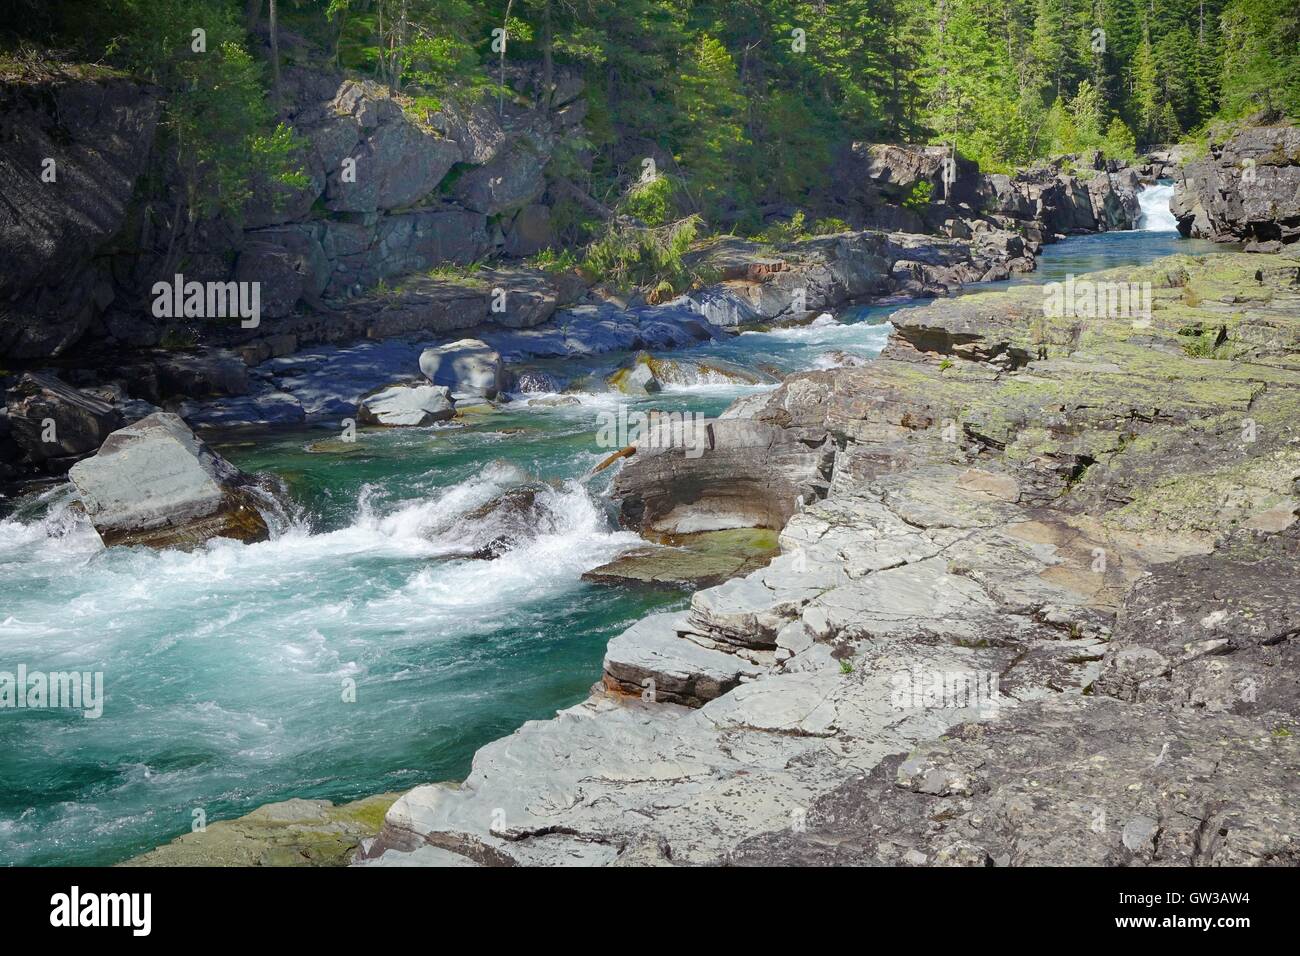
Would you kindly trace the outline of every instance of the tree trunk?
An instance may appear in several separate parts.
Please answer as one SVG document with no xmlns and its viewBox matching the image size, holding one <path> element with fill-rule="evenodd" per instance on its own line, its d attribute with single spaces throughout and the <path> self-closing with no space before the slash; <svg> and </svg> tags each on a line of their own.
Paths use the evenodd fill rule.
<svg viewBox="0 0 1300 956">
<path fill-rule="evenodd" d="M 278 118 L 282 113 L 282 106 L 280 68 L 278 46 L 278 5 L 277 0 L 269 0 L 269 22 L 272 74 L 273 105 Z"/>
<path fill-rule="evenodd" d="M 553 94 L 554 82 L 552 21 L 551 16 L 551 0 L 545 0 L 543 26 L 543 41 L 542 45 L 543 61 L 542 92 L 543 103 L 546 107 L 550 106 Z"/>
<path fill-rule="evenodd" d="M 503 32 L 501 38 L 500 65 L 500 81 L 501 91 L 499 95 L 499 115 L 503 116 L 504 112 L 505 61 L 508 38 L 508 29 L 513 0 L 508 0 L 503 20 Z"/>
</svg>

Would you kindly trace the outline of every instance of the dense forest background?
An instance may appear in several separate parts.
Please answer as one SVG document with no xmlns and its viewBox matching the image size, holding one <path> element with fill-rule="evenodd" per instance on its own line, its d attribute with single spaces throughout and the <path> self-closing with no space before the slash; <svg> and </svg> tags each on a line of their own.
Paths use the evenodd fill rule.
<svg viewBox="0 0 1300 956">
<path fill-rule="evenodd" d="M 99 63 L 146 77 L 167 89 L 171 134 L 189 144 L 197 201 L 215 176 L 226 195 L 247 180 L 250 166 L 277 163 L 292 154 L 291 133 L 276 123 L 279 56 L 261 52 L 284 30 L 308 37 L 340 68 L 376 78 L 423 108 L 436 108 L 443 99 L 506 96 L 498 81 L 502 60 L 542 62 L 547 72 L 576 68 L 586 81 L 588 142 L 572 144 L 585 153 L 592 192 L 613 194 L 638 174 L 632 163 L 651 153 L 671 157 L 673 175 L 701 210 L 726 205 L 732 223 L 758 203 L 803 192 L 825 174 L 834 145 L 851 140 L 949 143 L 988 170 L 1004 169 L 1040 157 L 1098 149 L 1123 157 L 1140 144 L 1175 141 L 1202 132 L 1210 122 L 1300 115 L 1300 0 L 521 0 L 12 0 L 2 39 L 10 57 L 43 53 Z M 211 57 L 190 54 L 190 30 L 204 26 Z"/>
</svg>

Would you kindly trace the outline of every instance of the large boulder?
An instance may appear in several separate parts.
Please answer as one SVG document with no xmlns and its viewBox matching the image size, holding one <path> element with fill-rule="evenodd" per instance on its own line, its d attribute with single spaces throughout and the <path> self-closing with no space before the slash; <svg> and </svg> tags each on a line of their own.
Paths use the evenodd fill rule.
<svg viewBox="0 0 1300 956">
<path fill-rule="evenodd" d="M 545 187 L 544 168 L 549 157 L 545 145 L 530 137 L 521 137 L 509 143 L 489 162 L 468 172 L 455 181 L 452 191 L 454 196 L 465 208 L 490 216 L 517 209 L 531 203 L 543 194 Z"/>
<path fill-rule="evenodd" d="M 431 194 L 454 164 L 462 159 L 462 151 L 457 143 L 432 135 L 407 117 L 402 110 L 381 88 L 371 82 L 350 80 L 343 83 L 333 103 L 334 112 L 350 118 L 360 129 L 360 138 L 346 156 L 327 169 L 326 206 L 334 212 L 364 213 L 408 206 Z"/>
<path fill-rule="evenodd" d="M 455 406 L 447 386 L 407 383 L 395 383 L 369 392 L 360 399 L 357 410 L 357 420 L 360 424 L 391 427 L 410 426 L 426 426 L 455 417 Z"/>
<path fill-rule="evenodd" d="M 14 443 L 21 448 L 29 462 L 47 471 L 61 472 L 77 459 L 95 451 L 109 434 L 122 424 L 122 416 L 111 404 L 66 384 L 50 373 L 30 373 L 23 376 L 7 396 L 8 426 Z"/>
<path fill-rule="evenodd" d="M 1019 220 L 1028 220 L 1033 218 L 1035 211 L 1035 203 L 1031 201 L 1023 184 L 1004 174 L 984 174 L 980 181 L 980 206 L 987 211 L 1003 215 Z"/>
<path fill-rule="evenodd" d="M 446 138 L 459 144 L 464 162 L 477 165 L 484 164 L 494 159 L 508 139 L 496 109 L 487 100 L 467 105 L 451 103 L 433 117 L 433 122 Z"/>
<path fill-rule="evenodd" d="M 504 371 L 500 355 L 483 341 L 476 339 L 463 339 L 426 350 L 420 355 L 419 364 L 422 373 L 435 385 L 446 386 L 453 393 L 493 398 L 503 389 Z"/>
<path fill-rule="evenodd" d="M 813 446 L 797 439 L 791 430 L 751 419 L 721 419 L 712 421 L 666 416 L 651 423 L 636 442 L 637 449 L 615 480 L 612 493 L 620 508 L 620 520 L 625 526 L 657 534 L 678 534 L 738 528 L 782 528 L 801 503 L 811 501 L 825 494 L 831 451 L 820 443 Z"/>
<path fill-rule="evenodd" d="M 105 545 L 144 545 L 157 548 L 192 547 L 214 537 L 227 537 L 251 543 L 269 538 L 269 527 L 258 508 L 257 481 L 214 452 L 175 414 L 160 412 L 110 434 L 94 457 L 79 462 L 68 472 L 86 512 Z"/>
</svg>

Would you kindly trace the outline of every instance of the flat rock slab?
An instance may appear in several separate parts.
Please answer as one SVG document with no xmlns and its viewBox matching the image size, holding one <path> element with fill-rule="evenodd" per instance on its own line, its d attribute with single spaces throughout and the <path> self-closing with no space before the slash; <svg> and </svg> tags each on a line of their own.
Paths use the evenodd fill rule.
<svg viewBox="0 0 1300 956">
<path fill-rule="evenodd" d="M 680 704 L 697 707 L 724 694 L 746 679 L 754 679 L 764 674 L 767 669 L 735 654 L 705 646 L 690 637 L 686 614 L 678 612 L 653 615 L 644 619 L 609 642 L 604 660 L 605 685 L 612 690 L 637 695 L 647 700 Z"/>
<path fill-rule="evenodd" d="M 375 390 L 362 397 L 358 404 L 357 419 L 359 424 L 391 427 L 422 427 L 449 420 L 455 416 L 455 406 L 447 386 L 396 383 Z"/>
<path fill-rule="evenodd" d="M 778 550 L 776 533 L 766 529 L 738 529 L 679 536 L 671 539 L 671 544 L 636 549 L 584 574 L 582 579 L 602 583 L 621 584 L 636 583 L 675 586 L 710 587 L 763 566 Z"/>
</svg>

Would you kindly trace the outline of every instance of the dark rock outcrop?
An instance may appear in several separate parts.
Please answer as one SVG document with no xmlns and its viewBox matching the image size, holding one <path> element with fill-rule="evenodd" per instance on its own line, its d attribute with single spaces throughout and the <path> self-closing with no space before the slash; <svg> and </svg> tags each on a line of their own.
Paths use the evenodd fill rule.
<svg viewBox="0 0 1300 956">
<path fill-rule="evenodd" d="M 1250 250 L 1273 251 L 1300 238 L 1300 126 L 1266 126 L 1243 129 L 1222 143 L 1211 143 L 1207 156 L 1185 163 L 1177 172 L 1171 209 L 1183 235 L 1223 242 L 1246 242 Z"/>
<path fill-rule="evenodd" d="M 1294 507 L 1278 513 L 1278 521 L 1290 518 L 1285 532 L 1277 534 L 1243 532 L 1214 554 L 1193 556 L 1158 567 L 1136 584 L 1125 602 L 1095 690 L 1131 702 L 1155 702 L 1194 713 L 1229 713 L 1251 716 L 1270 726 L 1300 726 L 1300 594 L 1294 584 L 1300 565 L 1300 536 Z"/>
<path fill-rule="evenodd" d="M 76 344 L 116 296 L 104 246 L 125 226 L 138 177 L 146 170 L 160 107 L 154 90 L 124 79 L 78 79 L 69 76 L 41 83 L 5 82 L 0 86 L 0 262 L 0 356 L 30 358 L 60 355 Z"/>
<path fill-rule="evenodd" d="M 109 434 L 122 425 L 122 415 L 112 404 L 75 388 L 48 373 L 28 373 L 7 394 L 7 436 L 21 451 L 29 464 L 45 472 L 62 473 L 74 462 L 96 451 Z"/>
</svg>

